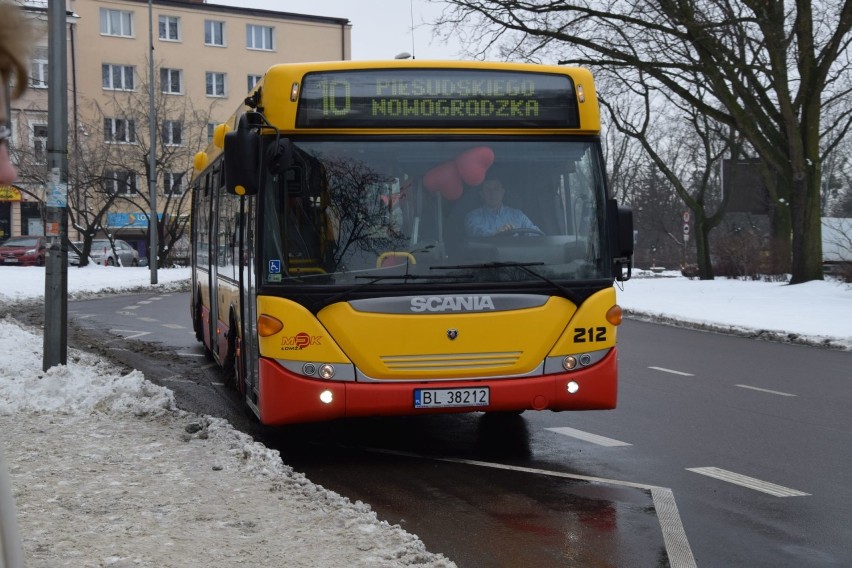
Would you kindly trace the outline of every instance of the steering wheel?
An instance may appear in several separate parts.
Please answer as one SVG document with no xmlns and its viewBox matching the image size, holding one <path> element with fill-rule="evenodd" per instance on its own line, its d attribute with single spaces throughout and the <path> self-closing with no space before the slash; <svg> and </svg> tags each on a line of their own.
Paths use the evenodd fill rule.
<svg viewBox="0 0 852 568">
<path fill-rule="evenodd" d="M 541 236 L 545 236 L 545 233 L 539 229 L 535 228 L 512 228 L 496 233 L 495 236 L 518 236 L 522 235 Z"/>
</svg>

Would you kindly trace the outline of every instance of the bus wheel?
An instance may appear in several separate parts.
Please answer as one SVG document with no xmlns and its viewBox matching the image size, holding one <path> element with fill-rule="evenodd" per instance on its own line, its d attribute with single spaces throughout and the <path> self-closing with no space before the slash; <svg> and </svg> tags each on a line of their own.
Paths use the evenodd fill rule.
<svg viewBox="0 0 852 568">
<path fill-rule="evenodd" d="M 203 341 L 203 322 L 200 297 L 200 291 L 196 296 L 197 300 L 196 300 L 192 315 L 193 323 L 193 328 L 197 341 Z"/>
<path fill-rule="evenodd" d="M 245 380 L 242 371 L 243 360 L 241 351 L 242 347 L 238 337 L 236 343 L 236 350 L 234 358 L 234 366 L 233 371 L 235 379 L 236 390 L 239 392 L 241 396 L 245 396 L 246 389 Z"/>
<path fill-rule="evenodd" d="M 231 316 L 227 339 L 227 344 L 226 353 L 222 363 L 225 385 L 231 387 L 238 387 L 237 380 L 238 380 L 236 351 L 237 345 L 237 330 L 233 315 Z"/>
</svg>

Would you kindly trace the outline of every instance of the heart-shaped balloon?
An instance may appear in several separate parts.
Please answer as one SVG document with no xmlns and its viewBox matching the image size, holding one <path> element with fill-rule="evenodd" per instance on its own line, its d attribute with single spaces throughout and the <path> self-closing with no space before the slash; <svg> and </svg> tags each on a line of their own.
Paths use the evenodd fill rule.
<svg viewBox="0 0 852 568">
<path fill-rule="evenodd" d="M 426 189 L 440 193 L 449 200 L 456 200 L 463 194 L 463 182 L 455 163 L 453 162 L 446 162 L 429 170 L 423 177 L 423 184 Z"/>
<path fill-rule="evenodd" d="M 480 184 L 484 181 L 487 171 L 494 161 L 494 153 L 492 149 L 488 147 L 477 147 L 469 150 L 458 156 L 455 161 L 462 179 L 469 185 L 475 186 Z"/>
</svg>

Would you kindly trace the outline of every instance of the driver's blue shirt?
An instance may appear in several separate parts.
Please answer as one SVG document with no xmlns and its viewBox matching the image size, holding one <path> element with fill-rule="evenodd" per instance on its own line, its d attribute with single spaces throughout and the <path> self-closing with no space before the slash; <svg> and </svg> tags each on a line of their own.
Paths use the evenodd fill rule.
<svg viewBox="0 0 852 568">
<path fill-rule="evenodd" d="M 509 224 L 516 229 L 531 229 L 540 230 L 523 212 L 517 209 L 503 205 L 497 211 L 483 204 L 468 213 L 465 218 L 465 226 L 467 234 L 474 237 L 495 235 L 501 227 Z"/>
</svg>

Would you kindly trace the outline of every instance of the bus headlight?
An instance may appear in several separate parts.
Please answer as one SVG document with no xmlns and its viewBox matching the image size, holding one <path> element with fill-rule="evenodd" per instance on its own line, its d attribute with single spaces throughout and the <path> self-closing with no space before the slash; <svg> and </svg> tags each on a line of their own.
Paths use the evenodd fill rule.
<svg viewBox="0 0 852 568">
<path fill-rule="evenodd" d="M 329 364 L 322 364 L 319 368 L 319 376 L 324 379 L 331 379 L 334 375 L 335 371 L 333 365 Z"/>
<path fill-rule="evenodd" d="M 579 389 L 579 384 L 574 381 L 569 381 L 566 386 L 566 389 L 568 393 L 573 394 L 577 393 Z"/>
<path fill-rule="evenodd" d="M 577 365 L 577 361 L 576 357 L 572 356 L 568 356 L 563 359 L 563 367 L 567 370 L 573 370 Z"/>
<path fill-rule="evenodd" d="M 332 403 L 333 399 L 333 394 L 330 390 L 326 390 L 321 392 L 319 397 L 321 402 L 328 404 Z"/>
</svg>

